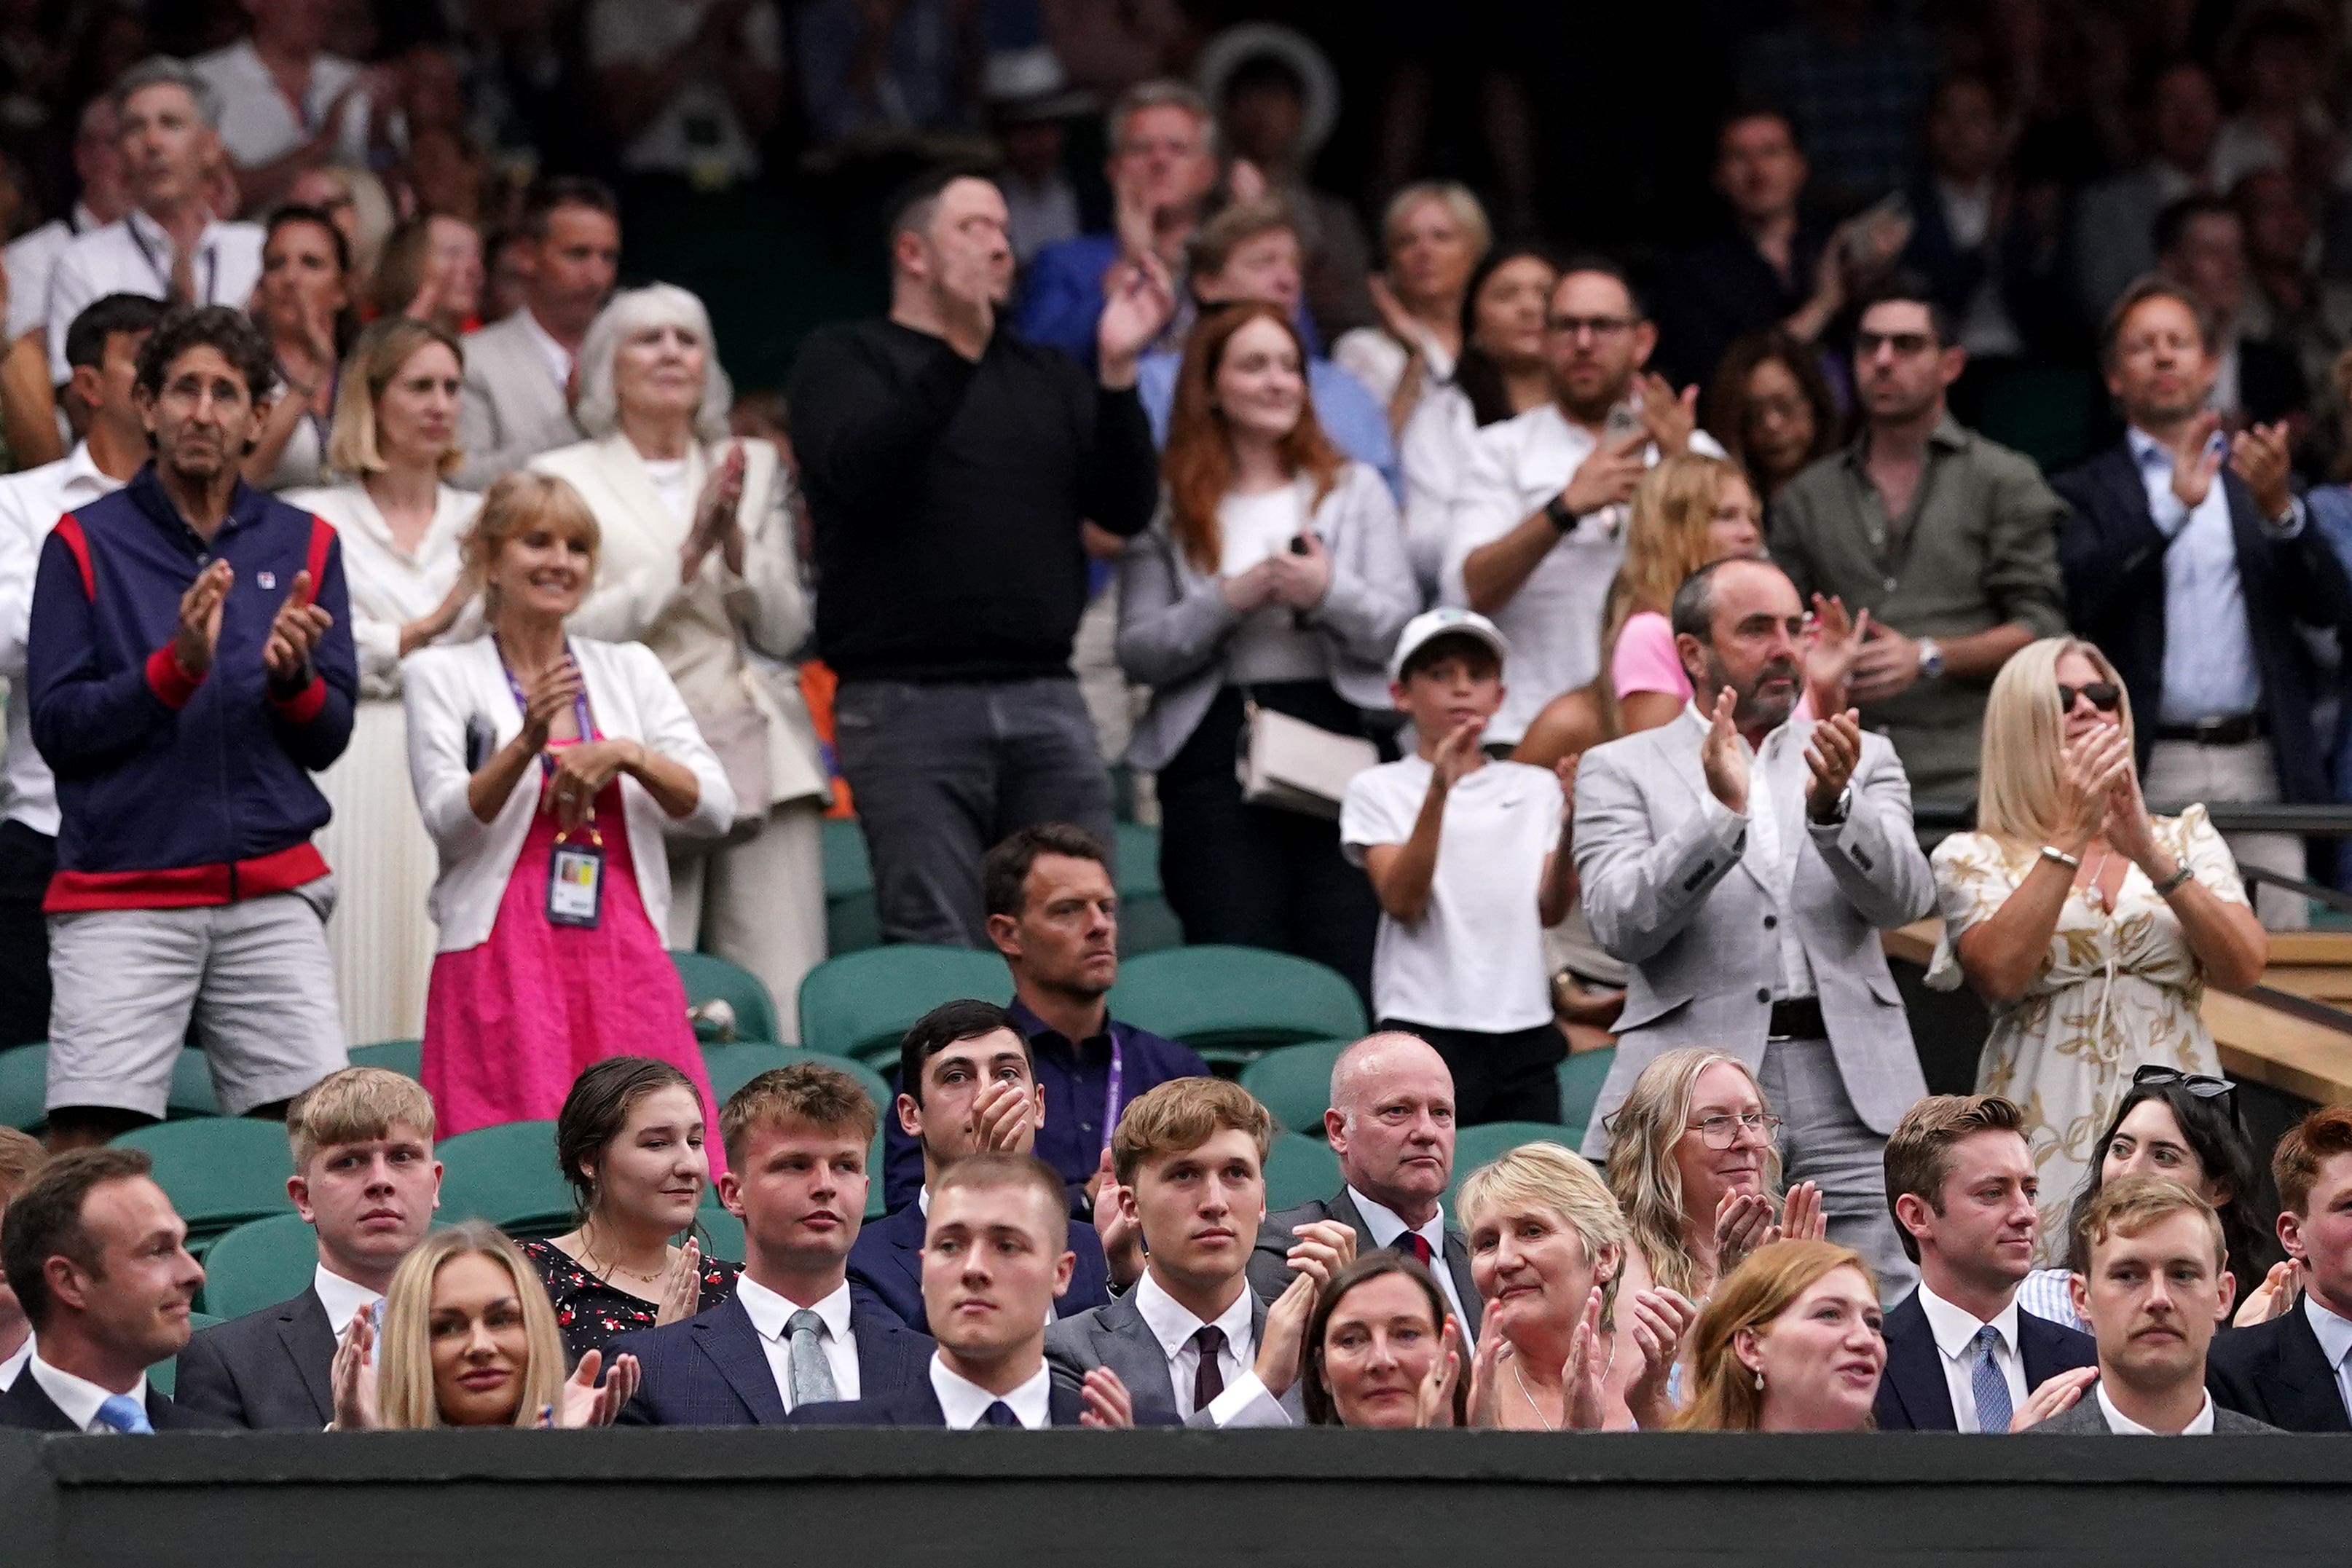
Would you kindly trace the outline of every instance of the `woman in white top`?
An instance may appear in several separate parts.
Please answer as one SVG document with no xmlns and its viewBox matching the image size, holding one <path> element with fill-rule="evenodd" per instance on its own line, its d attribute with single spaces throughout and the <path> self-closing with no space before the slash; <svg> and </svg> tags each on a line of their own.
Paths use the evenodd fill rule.
<svg viewBox="0 0 2352 1568">
<path fill-rule="evenodd" d="M 1337 340 L 1331 358 L 1363 382 L 1387 407 L 1392 434 L 1399 434 L 1428 389 L 1450 382 L 1464 340 L 1464 308 L 1469 279 L 1491 245 L 1492 230 L 1484 208 L 1469 189 L 1454 182 L 1425 181 L 1407 185 L 1391 200 L 1383 218 L 1386 274 L 1368 279 L 1371 297 L 1382 318 L 1381 328 L 1356 328 Z"/>
<path fill-rule="evenodd" d="M 712 952 L 755 973 L 772 992 L 785 1037 L 797 1038 L 796 998 L 801 977 L 825 956 L 820 820 L 830 792 L 792 663 L 809 630 L 788 507 L 790 480 L 770 442 L 728 439 L 731 388 L 717 361 L 705 307 L 688 291 L 661 284 L 617 294 L 587 333 L 578 361 L 578 423 L 592 439 L 535 457 L 532 468 L 567 479 L 584 497 L 603 533 L 603 557 L 594 588 L 570 622 L 577 635 L 644 643 L 659 656 L 730 780 L 737 815 L 719 845 L 671 844 L 670 946 Z"/>
<path fill-rule="evenodd" d="M 1234 758 L 1249 706 L 1360 739 L 1364 710 L 1386 707 L 1388 652 L 1417 602 L 1389 492 L 1374 469 L 1342 458 L 1321 431 L 1307 395 L 1302 345 L 1279 308 L 1248 302 L 1204 315 L 1185 349 L 1162 465 L 1167 486 L 1160 517 L 1128 547 L 1120 565 L 1118 658 L 1129 677 L 1153 689 L 1127 755 L 1135 768 L 1156 771 L 1163 821 L 1161 867 L 1164 892 L 1190 942 L 1235 943 L 1292 952 L 1338 968 L 1368 995 L 1378 906 L 1366 878 L 1342 857 L 1335 821 L 1242 799 Z"/>
<path fill-rule="evenodd" d="M 282 385 L 241 468 L 247 484 L 279 492 L 327 483 L 331 422 L 338 410 L 339 369 L 353 327 L 351 256 L 346 238 L 329 214 L 316 208 L 288 205 L 271 216 L 263 250 L 263 269 L 248 310 L 272 344 Z"/>
<path fill-rule="evenodd" d="M 402 659 L 457 629 L 474 590 L 459 570 L 459 541 L 480 500 L 442 481 L 458 461 L 455 428 L 464 360 L 457 340 L 436 328 L 397 318 L 377 322 L 361 335 L 338 397 L 329 461 L 353 481 L 334 487 L 291 492 L 287 499 L 332 524 L 341 538 L 362 682 L 352 739 L 341 758 L 318 780 L 334 813 L 317 842 L 338 873 L 338 898 L 328 928 L 346 1036 L 360 1042 L 416 1037 L 421 1030 L 434 942 L 425 905 L 436 874 L 436 856 L 404 779 L 406 740 L 401 700 Z"/>
</svg>

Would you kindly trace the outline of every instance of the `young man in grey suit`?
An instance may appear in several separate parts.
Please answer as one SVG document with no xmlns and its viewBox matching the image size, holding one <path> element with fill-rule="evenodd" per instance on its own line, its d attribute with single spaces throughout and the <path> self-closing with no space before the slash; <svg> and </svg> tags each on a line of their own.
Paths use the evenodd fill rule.
<svg viewBox="0 0 2352 1568">
<path fill-rule="evenodd" d="M 1134 1290 L 1103 1307 L 1053 1323 L 1045 1333 L 1046 1356 L 1066 1379 L 1108 1367 L 1129 1391 L 1137 1424 L 1167 1421 L 1213 1428 L 1300 1424 L 1304 1418 L 1298 1380 L 1300 1346 L 1318 1287 L 1354 1258 L 1353 1235 L 1328 1222 L 1313 1227 L 1293 1252 L 1299 1277 L 1270 1310 L 1248 1287 L 1244 1272 L 1265 1217 L 1264 1162 L 1275 1130 L 1270 1113 L 1237 1084 L 1214 1078 L 1186 1078 L 1160 1084 L 1128 1105 L 1112 1143 L 1118 1203 L 1143 1237 L 1148 1262 Z"/>
<path fill-rule="evenodd" d="M 1453 1176 L 1456 1134 L 1453 1078 L 1443 1057 L 1430 1044 L 1409 1033 L 1386 1032 L 1370 1035 L 1349 1047 L 1334 1063 L 1324 1121 L 1327 1138 L 1340 1165 L 1345 1184 L 1336 1196 L 1276 1213 L 1262 1227 L 1247 1269 L 1252 1288 L 1270 1305 L 1295 1281 L 1293 1257 L 1304 1248 L 1328 1247 L 1332 1239 L 1314 1234 L 1335 1223 L 1351 1233 L 1358 1255 L 1386 1246 L 1414 1256 L 1432 1270 L 1472 1346 L 1481 1320 L 1481 1301 L 1471 1274 L 1466 1239 L 1445 1221 L 1441 1202 Z"/>
<path fill-rule="evenodd" d="M 2073 1276 L 2075 1310 L 2090 1322 L 2097 1345 L 2097 1371 L 2072 1374 L 2074 1401 L 2027 1431 L 2057 1435 L 2189 1435 L 2272 1433 L 2279 1429 L 2216 1405 L 2207 1387 L 2207 1356 L 2219 1322 L 2228 1317 L 2235 1295 L 2220 1219 L 2204 1199 L 2168 1176 L 2131 1176 L 2105 1184 L 2077 1225 L 2087 1254 L 2087 1272 Z"/>
<path fill-rule="evenodd" d="M 1885 1204 L 1884 1140 L 1926 1086 L 1878 933 L 1925 916 L 1934 907 L 1933 876 L 1913 834 L 1908 782 L 1889 742 L 1862 730 L 1853 710 L 1819 720 L 1792 718 L 1805 679 L 1804 608 L 1788 577 L 1769 561 L 1740 557 L 1704 567 L 1677 590 L 1670 619 L 1696 696 L 1677 720 L 1588 751 L 1577 780 L 1573 843 L 1587 918 L 1600 945 L 1630 966 L 1618 1056 L 1596 1105 L 1584 1153 L 1605 1156 L 1608 1120 L 1648 1062 L 1680 1046 L 1716 1045 L 1743 1059 L 1782 1122 L 1787 1177 L 1819 1184 L 1832 1239 L 1864 1253 L 1886 1299 L 1899 1299 L 1916 1278 Z"/>
</svg>

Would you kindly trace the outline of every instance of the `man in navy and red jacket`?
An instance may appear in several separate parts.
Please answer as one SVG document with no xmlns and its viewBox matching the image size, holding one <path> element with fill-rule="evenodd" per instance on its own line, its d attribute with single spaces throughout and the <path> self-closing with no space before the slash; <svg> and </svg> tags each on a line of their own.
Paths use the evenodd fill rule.
<svg viewBox="0 0 2352 1568">
<path fill-rule="evenodd" d="M 32 737 L 57 777 L 61 817 L 56 872 L 47 895 L 54 990 L 47 1100 L 53 1146 L 97 1143 L 165 1110 L 173 1066 L 193 1018 L 224 1111 L 235 1115 L 281 1103 L 347 1061 L 322 922 L 332 899 L 328 868 L 310 841 L 331 813 L 310 776 L 335 761 L 350 738 L 358 677 L 339 543 L 327 524 L 241 483 L 237 468 L 266 416 L 275 376 L 269 345 L 242 313 L 215 306 L 172 310 L 142 350 L 135 395 L 154 455 L 122 489 L 65 516 L 43 544 L 37 573 L 26 659 Z"/>
</svg>

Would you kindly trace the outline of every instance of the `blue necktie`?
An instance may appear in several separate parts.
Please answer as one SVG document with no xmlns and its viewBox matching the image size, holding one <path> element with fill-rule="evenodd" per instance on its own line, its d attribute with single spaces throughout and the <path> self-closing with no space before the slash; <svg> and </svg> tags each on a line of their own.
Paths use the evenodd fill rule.
<svg viewBox="0 0 2352 1568">
<path fill-rule="evenodd" d="M 1980 1433 L 2008 1433 L 2012 1417 L 2012 1406 L 2007 1381 L 1994 1359 L 1994 1351 L 2000 1341 L 1998 1330 L 1990 1324 L 1981 1327 L 1975 1337 L 1976 1354 L 1971 1372 L 1971 1385 Z"/>
<path fill-rule="evenodd" d="M 1022 1425 L 1019 1418 L 1005 1402 L 999 1400 L 990 1404 L 982 1414 L 981 1425 L 997 1427 L 1018 1427 Z"/>
<path fill-rule="evenodd" d="M 152 1435 L 153 1430 L 142 1401 L 133 1396 L 118 1394 L 110 1396 L 102 1402 L 97 1412 L 98 1420 L 118 1433 Z"/>
</svg>

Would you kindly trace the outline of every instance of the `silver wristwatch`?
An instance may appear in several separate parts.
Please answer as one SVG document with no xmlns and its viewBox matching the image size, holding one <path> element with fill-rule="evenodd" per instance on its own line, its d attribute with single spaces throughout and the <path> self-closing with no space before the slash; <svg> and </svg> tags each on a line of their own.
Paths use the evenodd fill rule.
<svg viewBox="0 0 2352 1568">
<path fill-rule="evenodd" d="M 1933 638 L 1921 638 L 1916 641 L 1918 675 L 1922 678 L 1931 680 L 1937 678 L 1943 674 L 1945 666 L 1944 654 L 1939 645 Z"/>
</svg>

